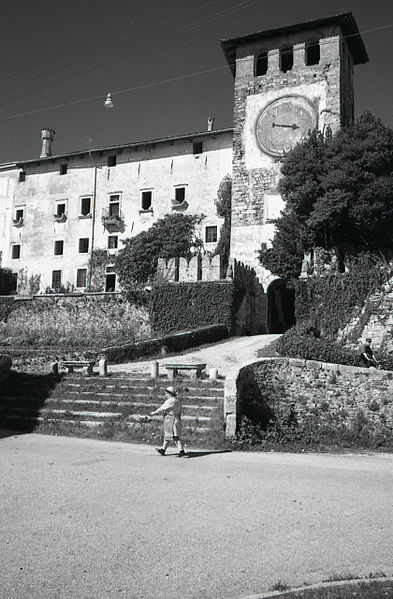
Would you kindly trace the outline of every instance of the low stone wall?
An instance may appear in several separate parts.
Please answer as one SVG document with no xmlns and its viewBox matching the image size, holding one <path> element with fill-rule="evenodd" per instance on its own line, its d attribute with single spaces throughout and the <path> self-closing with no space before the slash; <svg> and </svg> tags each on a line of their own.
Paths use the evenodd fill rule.
<svg viewBox="0 0 393 599">
<path fill-rule="evenodd" d="M 291 429 L 306 437 L 310 442 L 330 438 L 336 444 L 340 439 L 367 444 L 367 440 L 374 446 L 391 444 L 393 436 L 393 372 L 347 366 L 297 359 L 273 358 L 249 364 L 226 379 L 225 404 L 226 432 L 227 436 L 235 435 L 241 417 L 245 416 L 266 431 L 272 426 L 277 430 Z"/>
</svg>

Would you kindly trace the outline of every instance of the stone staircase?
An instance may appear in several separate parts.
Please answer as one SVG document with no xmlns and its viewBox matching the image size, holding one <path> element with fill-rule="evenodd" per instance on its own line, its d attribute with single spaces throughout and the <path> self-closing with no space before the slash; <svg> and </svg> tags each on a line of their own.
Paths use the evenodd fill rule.
<svg viewBox="0 0 393 599">
<path fill-rule="evenodd" d="M 21 431 L 100 438 L 137 442 L 160 443 L 162 438 L 162 416 L 150 417 L 150 413 L 162 404 L 164 397 L 164 388 L 170 384 L 166 375 L 153 380 L 145 373 L 110 373 L 106 376 L 86 377 L 80 374 L 40 375 L 12 372 L 7 380 L 2 383 L 0 390 L 0 427 Z M 183 436 L 186 443 L 194 443 L 202 446 L 224 440 L 225 435 L 223 414 L 224 380 L 213 381 L 207 378 L 195 379 L 180 377 L 176 381 L 176 387 L 183 399 Z"/>
</svg>

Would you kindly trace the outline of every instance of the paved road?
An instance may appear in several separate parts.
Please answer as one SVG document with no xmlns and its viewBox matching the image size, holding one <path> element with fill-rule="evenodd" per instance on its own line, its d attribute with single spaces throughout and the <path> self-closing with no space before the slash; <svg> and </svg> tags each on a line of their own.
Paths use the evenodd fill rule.
<svg viewBox="0 0 393 599">
<path fill-rule="evenodd" d="M 0 438 L 0 535 L 0 599 L 102 599 L 124 597 L 128 599 L 205 599 L 238 598 L 267 590 L 279 581 L 292 585 L 317 582 L 336 574 L 366 575 L 381 570 L 390 576 L 393 572 L 391 518 L 393 456 L 388 454 L 348 455 L 330 455 L 238 452 L 202 455 L 183 460 L 173 456 L 159 457 L 150 447 L 127 444 L 29 434 Z"/>
<path fill-rule="evenodd" d="M 235 368 L 239 368 L 244 364 L 257 360 L 257 351 L 281 336 L 277 334 L 264 335 L 259 335 L 238 337 L 200 348 L 190 350 L 178 356 L 172 356 L 158 360 L 160 365 L 172 362 L 180 362 L 184 363 L 203 362 L 207 364 L 206 370 L 208 372 L 210 368 L 217 368 L 220 375 L 226 375 Z M 126 371 L 128 372 L 136 370 L 150 372 L 151 360 L 109 366 L 110 371 Z"/>
</svg>

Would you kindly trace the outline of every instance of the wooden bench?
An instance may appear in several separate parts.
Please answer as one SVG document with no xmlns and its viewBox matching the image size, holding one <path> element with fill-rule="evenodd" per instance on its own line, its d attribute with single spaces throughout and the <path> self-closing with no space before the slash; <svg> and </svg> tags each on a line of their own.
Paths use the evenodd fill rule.
<svg viewBox="0 0 393 599">
<path fill-rule="evenodd" d="M 178 374 L 179 370 L 185 371 L 190 369 L 193 373 L 191 374 L 193 378 L 199 378 L 202 372 L 206 367 L 206 363 L 200 363 L 196 364 L 162 364 L 168 371 L 168 377 L 173 380 Z"/>
<path fill-rule="evenodd" d="M 66 360 L 62 361 L 62 365 L 66 369 L 68 373 L 72 373 L 75 368 L 82 368 L 88 377 L 92 374 L 92 370 L 94 363 L 95 365 L 95 360 Z"/>
</svg>

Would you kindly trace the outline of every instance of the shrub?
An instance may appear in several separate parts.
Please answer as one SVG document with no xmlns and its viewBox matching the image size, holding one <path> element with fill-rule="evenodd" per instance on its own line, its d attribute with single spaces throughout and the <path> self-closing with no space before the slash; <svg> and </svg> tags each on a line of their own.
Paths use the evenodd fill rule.
<svg viewBox="0 0 393 599">
<path fill-rule="evenodd" d="M 357 366 L 361 365 L 359 357 L 356 352 L 346 349 L 339 344 L 327 339 L 320 338 L 312 325 L 306 325 L 302 324 L 294 327 L 288 330 L 276 343 L 276 351 L 281 355 L 289 357 L 348 365 Z"/>
<path fill-rule="evenodd" d="M 224 324 L 227 328 L 228 332 L 232 332 L 234 297 L 234 286 L 232 281 L 221 281 L 209 282 L 201 281 L 186 283 L 169 283 L 155 287 L 152 292 L 151 309 L 151 321 L 153 330 L 160 334 L 166 334 L 181 331 L 187 331 L 211 325 Z"/>
<path fill-rule="evenodd" d="M 9 296 L 11 297 L 0 297 L 0 323 L 5 322 L 6 322 L 9 315 L 12 311 L 15 305 L 14 302 L 15 301 L 13 296 Z"/>
<path fill-rule="evenodd" d="M 68 297 L 38 298 L 31 300 L 18 300 L 11 319 L 6 322 L 0 322 L 0 341 L 9 340 L 14 347 L 45 347 L 98 348 L 116 342 L 134 342 L 142 338 L 148 337 L 150 333 L 149 318 L 146 310 L 130 305 L 125 299 L 120 296 L 98 298 L 87 296 L 76 298 Z"/>
</svg>

